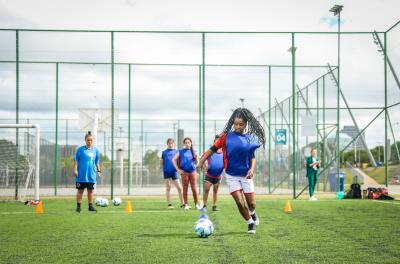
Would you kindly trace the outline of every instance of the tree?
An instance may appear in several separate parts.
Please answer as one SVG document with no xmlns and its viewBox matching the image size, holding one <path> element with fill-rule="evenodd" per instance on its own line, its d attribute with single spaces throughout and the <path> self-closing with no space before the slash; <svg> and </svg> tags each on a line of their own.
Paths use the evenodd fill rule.
<svg viewBox="0 0 400 264">
<path fill-rule="evenodd" d="M 69 156 L 61 158 L 61 167 L 62 173 L 64 180 L 64 184 L 67 184 L 68 182 L 68 178 L 69 178 L 73 179 L 74 161 L 74 160 L 73 156 Z"/>
<path fill-rule="evenodd" d="M 400 141 L 396 141 L 395 143 L 391 145 L 390 149 L 391 153 L 391 159 L 392 163 L 399 163 L 400 159 L 400 157 L 398 156 L 395 144 L 397 145 L 397 148 L 400 152 Z"/>
<path fill-rule="evenodd" d="M 158 151 L 157 149 L 155 150 L 147 150 L 144 157 L 143 162 L 148 168 L 150 175 L 157 175 L 159 170 L 160 164 L 160 158 L 158 155 Z"/>
<path fill-rule="evenodd" d="M 366 150 L 357 150 L 357 162 L 365 163 L 369 163 L 369 161 L 368 154 Z M 354 158 L 354 150 L 349 150 L 351 151 L 348 151 L 343 154 L 343 158 L 344 162 L 350 162 L 351 164 L 354 163 L 355 159 Z"/>
</svg>

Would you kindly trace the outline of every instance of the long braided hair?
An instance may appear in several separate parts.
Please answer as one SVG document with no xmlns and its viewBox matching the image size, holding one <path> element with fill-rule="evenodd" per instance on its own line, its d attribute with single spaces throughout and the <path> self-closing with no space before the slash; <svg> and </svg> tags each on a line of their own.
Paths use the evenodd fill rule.
<svg viewBox="0 0 400 264">
<path fill-rule="evenodd" d="M 251 112 L 251 111 L 246 108 L 238 108 L 233 111 L 233 112 L 225 126 L 222 135 L 234 130 L 234 121 L 237 117 L 238 118 L 242 119 L 246 125 L 246 133 L 253 135 L 255 135 L 257 139 L 259 144 L 265 147 L 265 142 L 266 142 L 264 129 L 260 123 L 254 116 Z"/>
</svg>

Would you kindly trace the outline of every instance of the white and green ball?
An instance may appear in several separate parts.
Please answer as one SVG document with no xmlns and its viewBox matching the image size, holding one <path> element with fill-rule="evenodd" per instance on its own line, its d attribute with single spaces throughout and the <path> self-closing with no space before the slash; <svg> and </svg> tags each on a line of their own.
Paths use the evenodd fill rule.
<svg viewBox="0 0 400 264">
<path fill-rule="evenodd" d="M 100 206 L 105 207 L 106 207 L 110 204 L 109 203 L 108 199 L 104 198 L 103 197 L 102 205 Z"/>
<path fill-rule="evenodd" d="M 110 204 L 109 203 L 108 199 L 100 197 L 97 197 L 95 201 L 95 203 L 97 206 L 106 207 Z"/>
<path fill-rule="evenodd" d="M 117 206 L 121 205 L 122 201 L 121 198 L 117 197 L 116 197 L 112 200 L 112 204 L 115 206 Z"/>
<path fill-rule="evenodd" d="M 212 222 L 208 219 L 200 218 L 196 223 L 194 229 L 197 236 L 201 238 L 206 238 L 213 234 L 214 230 L 214 228 Z"/>
<path fill-rule="evenodd" d="M 95 204 L 98 206 L 102 206 L 103 200 L 103 198 L 101 197 L 97 197 L 95 200 Z"/>
</svg>

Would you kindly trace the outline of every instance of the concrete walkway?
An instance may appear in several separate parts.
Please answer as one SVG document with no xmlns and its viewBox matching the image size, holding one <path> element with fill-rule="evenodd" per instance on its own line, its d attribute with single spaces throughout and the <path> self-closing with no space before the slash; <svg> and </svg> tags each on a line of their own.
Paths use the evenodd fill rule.
<svg viewBox="0 0 400 264">
<path fill-rule="evenodd" d="M 358 175 L 362 176 L 363 178 L 363 182 L 364 182 L 363 186 L 364 188 L 371 187 L 377 187 L 382 186 L 378 183 L 372 178 L 360 169 L 358 168 L 353 168 L 354 171 L 358 173 Z"/>
</svg>

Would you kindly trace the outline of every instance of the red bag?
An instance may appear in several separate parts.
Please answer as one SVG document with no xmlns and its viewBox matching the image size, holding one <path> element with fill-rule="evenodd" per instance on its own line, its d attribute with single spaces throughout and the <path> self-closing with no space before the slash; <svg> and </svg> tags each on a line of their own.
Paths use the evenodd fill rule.
<svg viewBox="0 0 400 264">
<path fill-rule="evenodd" d="M 388 195 L 388 189 L 386 188 L 380 188 L 380 193 L 386 195 Z"/>
<path fill-rule="evenodd" d="M 372 199 L 379 199 L 381 195 L 381 193 L 379 192 L 373 192 L 372 195 Z"/>
</svg>

